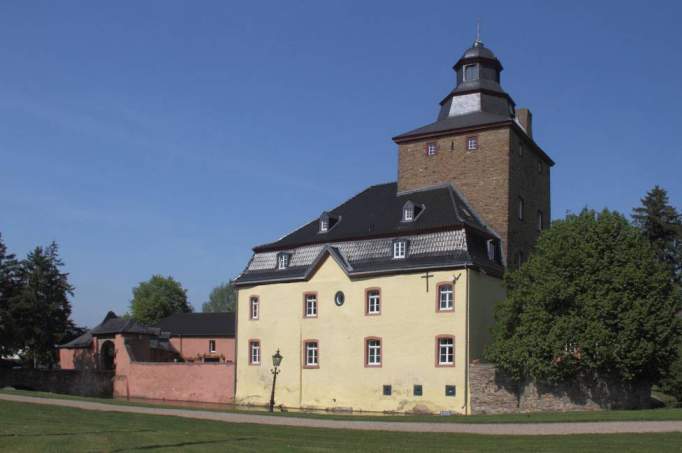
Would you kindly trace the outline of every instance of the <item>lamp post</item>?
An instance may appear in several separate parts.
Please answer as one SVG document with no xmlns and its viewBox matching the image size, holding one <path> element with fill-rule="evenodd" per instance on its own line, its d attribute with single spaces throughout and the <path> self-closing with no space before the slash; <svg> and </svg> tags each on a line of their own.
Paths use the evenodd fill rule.
<svg viewBox="0 0 682 453">
<path fill-rule="evenodd" d="M 278 368 L 280 365 L 283 357 L 280 353 L 279 348 L 276 353 L 272 356 L 273 368 L 270 370 L 273 375 L 273 379 L 271 395 L 269 409 L 270 413 L 274 411 L 275 397 L 275 392 L 276 378 L 280 371 Z"/>
</svg>

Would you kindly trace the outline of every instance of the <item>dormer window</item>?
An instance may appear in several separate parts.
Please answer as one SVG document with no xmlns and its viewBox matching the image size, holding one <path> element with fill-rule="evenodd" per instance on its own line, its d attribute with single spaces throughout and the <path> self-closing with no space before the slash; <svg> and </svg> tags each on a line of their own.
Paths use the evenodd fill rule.
<svg viewBox="0 0 682 453">
<path fill-rule="evenodd" d="M 407 254 L 407 240 L 403 239 L 398 239 L 393 242 L 393 259 L 404 259 Z"/>
<path fill-rule="evenodd" d="M 332 229 L 340 218 L 333 216 L 326 212 L 323 212 L 319 219 L 319 233 L 325 233 Z"/>
<path fill-rule="evenodd" d="M 401 222 L 411 222 L 415 221 L 421 212 L 423 211 L 424 207 L 423 205 L 418 205 L 413 202 L 409 200 L 403 205 L 402 211 Z"/>
<path fill-rule="evenodd" d="M 487 251 L 488 259 L 491 261 L 496 262 L 496 244 L 495 240 L 491 239 L 490 239 L 488 240 L 487 241 Z"/>
<path fill-rule="evenodd" d="M 277 267 L 280 271 L 281 270 L 288 268 L 290 263 L 290 254 L 288 253 L 279 253 L 277 257 Z"/>
</svg>

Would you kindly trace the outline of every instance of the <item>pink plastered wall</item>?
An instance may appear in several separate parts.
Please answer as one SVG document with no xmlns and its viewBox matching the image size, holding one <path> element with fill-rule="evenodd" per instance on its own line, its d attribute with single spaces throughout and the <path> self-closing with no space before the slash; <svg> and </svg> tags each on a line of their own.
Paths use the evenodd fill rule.
<svg viewBox="0 0 682 453">
<path fill-rule="evenodd" d="M 213 338 L 203 337 L 172 337 L 170 340 L 171 344 L 184 360 L 195 359 L 199 355 L 203 356 L 209 354 L 209 340 L 215 340 L 216 344 L 216 351 L 214 355 L 224 357 L 226 361 L 234 362 L 235 350 L 235 342 L 234 338 L 224 338 L 217 337 Z"/>
<path fill-rule="evenodd" d="M 186 401 L 220 403 L 232 403 L 234 395 L 234 366 L 230 363 L 152 363 L 132 362 L 127 367 L 125 375 L 117 373 L 114 385 L 114 397 L 139 398 L 175 401 Z"/>
<path fill-rule="evenodd" d="M 59 351 L 59 364 L 61 369 L 75 369 L 74 360 L 74 356 L 77 349 L 73 349 L 61 348 Z"/>
</svg>

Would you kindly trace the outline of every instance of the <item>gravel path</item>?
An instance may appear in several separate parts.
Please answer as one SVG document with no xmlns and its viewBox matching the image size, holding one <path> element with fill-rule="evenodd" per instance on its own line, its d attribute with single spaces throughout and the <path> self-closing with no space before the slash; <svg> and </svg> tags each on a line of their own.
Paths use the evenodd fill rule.
<svg viewBox="0 0 682 453">
<path fill-rule="evenodd" d="M 221 412 L 119 405 L 85 401 L 46 398 L 0 394 L 0 400 L 46 405 L 51 405 L 98 411 L 174 416 L 187 418 L 238 423 L 246 423 L 285 426 L 342 429 L 385 431 L 456 433 L 500 435 L 555 435 L 578 434 L 634 433 L 682 432 L 682 421 L 634 421 L 610 422 L 542 423 L 476 424 L 454 423 L 394 422 L 317 419 Z"/>
</svg>

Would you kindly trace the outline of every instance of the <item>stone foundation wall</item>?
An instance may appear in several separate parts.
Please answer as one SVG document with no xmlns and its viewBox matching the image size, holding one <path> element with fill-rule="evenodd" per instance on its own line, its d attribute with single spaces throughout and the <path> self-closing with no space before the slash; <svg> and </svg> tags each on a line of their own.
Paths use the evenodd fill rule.
<svg viewBox="0 0 682 453">
<path fill-rule="evenodd" d="M 531 381 L 517 386 L 508 377 L 497 371 L 493 365 L 472 363 L 469 368 L 471 414 L 487 414 L 548 411 L 579 411 L 609 409 L 629 409 L 650 407 L 650 385 L 633 386 L 620 383 L 612 383 L 585 381 L 578 380 L 555 386 L 539 385 Z"/>
<path fill-rule="evenodd" d="M 94 397 L 113 397 L 113 383 L 114 373 L 89 370 L 49 370 L 27 369 L 0 369 L 0 388 L 9 387 L 56 393 Z"/>
</svg>

